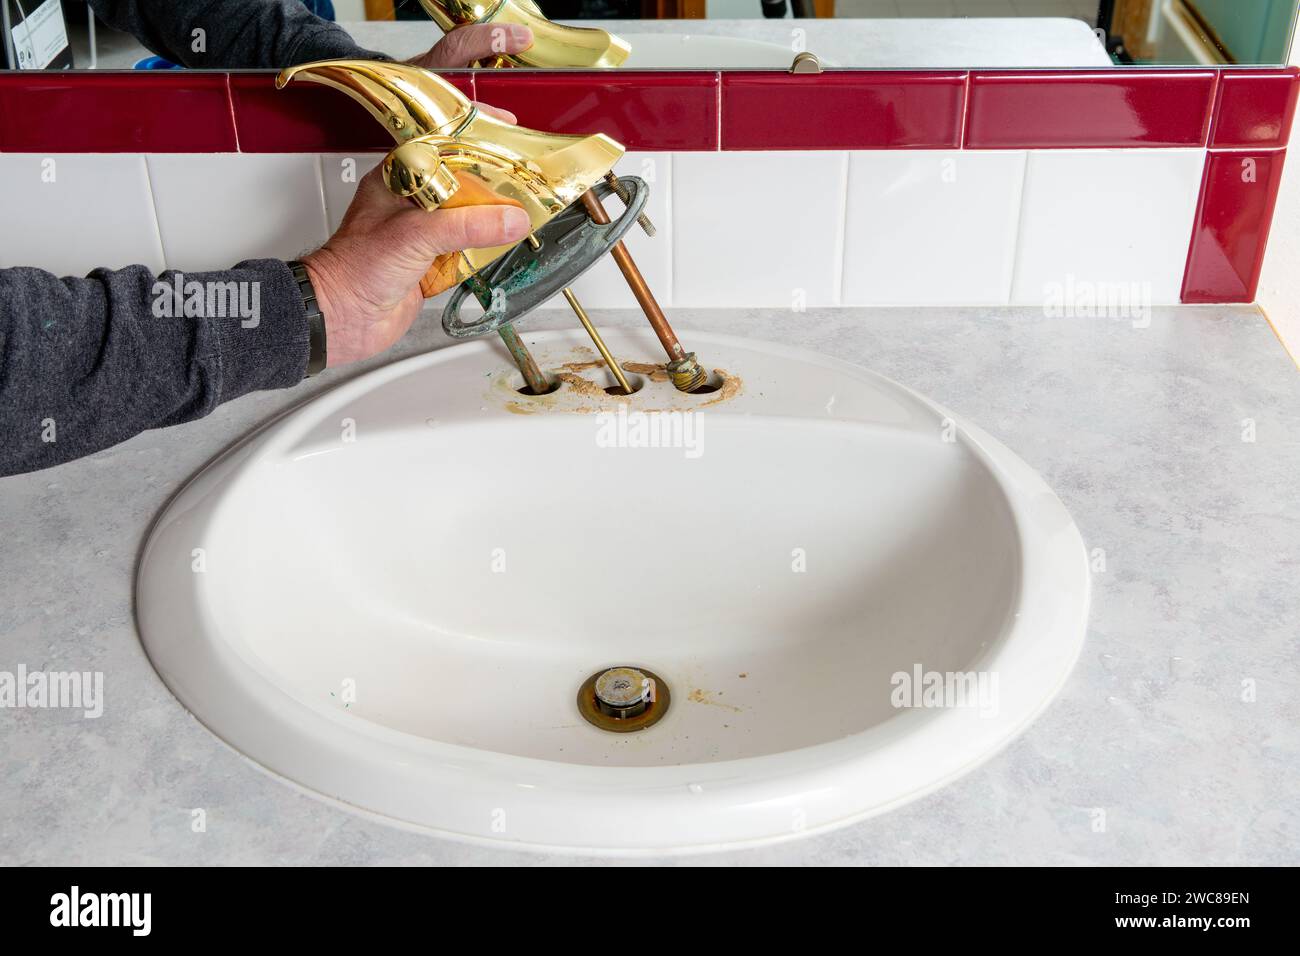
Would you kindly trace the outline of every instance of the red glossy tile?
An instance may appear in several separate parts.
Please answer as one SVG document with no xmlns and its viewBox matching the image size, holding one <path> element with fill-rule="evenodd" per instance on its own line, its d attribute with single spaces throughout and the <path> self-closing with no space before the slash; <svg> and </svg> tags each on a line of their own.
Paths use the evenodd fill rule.
<svg viewBox="0 0 1300 956">
<path fill-rule="evenodd" d="M 1116 71 L 1101 73 L 972 73 L 964 144 L 969 148 L 1059 148 L 1194 147 L 1206 142 L 1216 77 L 1214 71 Z"/>
<path fill-rule="evenodd" d="M 722 73 L 722 149 L 826 149 L 955 148 L 959 146 L 967 74 L 960 72 L 849 72 L 796 75 L 783 71 Z"/>
<path fill-rule="evenodd" d="M 341 91 L 309 81 L 295 80 L 282 89 L 276 89 L 274 71 L 230 73 L 231 95 L 240 150 L 247 152 L 272 152 L 378 150 L 389 150 L 395 142 L 384 128 L 365 108 Z M 473 97 L 473 81 L 471 72 L 442 74 L 445 78 L 468 96 Z"/>
<path fill-rule="evenodd" d="M 713 150 L 718 148 L 717 73 L 617 71 L 598 74 L 508 70 L 478 73 L 476 80 L 478 97 L 482 102 L 514 111 L 521 125 L 541 130 L 580 134 L 600 132 L 607 134 L 632 150 Z"/>
<path fill-rule="evenodd" d="M 1284 164 L 1285 150 L 1252 153 L 1211 151 L 1208 155 L 1183 285 L 1182 300 L 1188 303 L 1254 302 Z"/>
<path fill-rule="evenodd" d="M 1211 137 L 1211 146 L 1229 148 L 1256 148 L 1279 147 L 1287 145 L 1300 89 L 1300 68 L 1293 67 L 1284 70 L 1250 71 L 1224 70 L 1220 78 L 1214 127 Z"/>
<path fill-rule="evenodd" d="M 206 152 L 233 151 L 236 147 L 225 73 L 196 72 L 86 72 L 0 71 L 0 152 Z"/>
</svg>

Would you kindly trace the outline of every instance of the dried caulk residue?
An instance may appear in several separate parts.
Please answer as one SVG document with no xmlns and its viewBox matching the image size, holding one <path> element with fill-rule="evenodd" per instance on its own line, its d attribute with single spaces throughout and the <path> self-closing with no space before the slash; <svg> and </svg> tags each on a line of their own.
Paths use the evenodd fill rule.
<svg viewBox="0 0 1300 956">
<path fill-rule="evenodd" d="M 714 693 L 697 688 L 690 693 L 688 699 L 693 702 L 724 708 L 738 713 L 742 711 L 742 708 L 721 702 L 715 699 Z M 716 692 L 720 695 L 722 692 Z"/>
<path fill-rule="evenodd" d="M 630 400 L 630 396 L 607 393 L 604 387 L 574 372 L 566 371 L 557 372 L 557 378 L 571 389 L 573 393 L 583 398 L 591 399 L 606 405 L 611 401 L 626 402 Z"/>
<path fill-rule="evenodd" d="M 603 360 L 598 360 L 579 362 L 571 362 L 558 366 L 562 371 L 573 372 L 579 372 L 591 369 L 604 366 Z"/>
<path fill-rule="evenodd" d="M 637 363 L 628 361 L 623 363 L 624 370 L 636 374 L 644 375 L 656 382 L 669 382 L 670 377 L 664 364 L 657 365 L 648 363 Z"/>
<path fill-rule="evenodd" d="M 510 382 L 518 380 L 511 373 L 495 376 L 493 387 L 504 399 L 504 409 L 512 414 L 527 415 L 551 411 L 587 414 L 612 410 L 634 403 L 637 410 L 648 413 L 693 411 L 725 402 L 740 394 L 743 388 L 742 380 L 723 369 L 713 369 L 714 374 L 721 383 L 717 391 L 694 396 L 658 388 L 654 398 L 644 389 L 631 396 L 605 391 L 608 383 L 604 373 L 596 380 L 583 373 L 604 369 L 604 362 L 598 357 L 590 359 L 575 359 L 555 366 L 554 376 L 562 386 L 548 395 L 519 397 Z M 629 373 L 642 376 L 659 387 L 671 382 L 665 364 L 624 361 L 621 367 Z M 577 356 L 594 354 L 590 349 L 578 346 L 570 353 Z M 667 398 L 662 408 L 648 403 Z"/>
</svg>

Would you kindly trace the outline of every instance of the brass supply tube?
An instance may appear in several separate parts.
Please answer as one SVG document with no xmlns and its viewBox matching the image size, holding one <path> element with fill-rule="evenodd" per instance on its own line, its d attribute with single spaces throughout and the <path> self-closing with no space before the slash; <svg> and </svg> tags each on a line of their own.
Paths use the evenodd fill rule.
<svg viewBox="0 0 1300 956">
<path fill-rule="evenodd" d="M 632 389 L 617 361 L 607 347 L 599 333 L 570 288 L 564 288 L 563 294 L 597 348 L 606 364 L 623 390 L 624 394 L 631 395 Z"/>
<path fill-rule="evenodd" d="M 579 301 L 571 289 L 566 287 L 561 292 L 578 318 L 613 375 L 625 394 L 632 395 L 632 390 L 623 372 Z M 541 245 L 534 235 L 530 234 L 526 239 L 533 251 L 539 249 Z"/>
</svg>

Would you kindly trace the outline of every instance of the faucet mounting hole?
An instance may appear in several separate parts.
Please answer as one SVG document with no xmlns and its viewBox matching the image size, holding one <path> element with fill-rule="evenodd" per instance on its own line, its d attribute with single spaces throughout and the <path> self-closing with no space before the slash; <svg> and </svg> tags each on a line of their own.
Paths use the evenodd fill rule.
<svg viewBox="0 0 1300 956">
<path fill-rule="evenodd" d="M 615 397 L 628 395 L 610 373 L 606 372 L 606 384 L 603 390 L 608 394 Z M 645 381 L 643 377 L 625 372 L 624 374 L 633 395 L 644 387 Z"/>
<path fill-rule="evenodd" d="M 534 391 L 526 382 L 522 384 L 515 389 L 518 394 L 529 397 L 536 397 L 553 393 L 559 389 L 561 383 L 558 379 L 550 375 L 545 375 L 546 391 Z"/>
<path fill-rule="evenodd" d="M 721 389 L 725 383 L 725 379 L 716 372 L 710 372 L 705 383 L 690 392 L 690 394 L 695 395 L 708 394 L 715 393 Z"/>
</svg>

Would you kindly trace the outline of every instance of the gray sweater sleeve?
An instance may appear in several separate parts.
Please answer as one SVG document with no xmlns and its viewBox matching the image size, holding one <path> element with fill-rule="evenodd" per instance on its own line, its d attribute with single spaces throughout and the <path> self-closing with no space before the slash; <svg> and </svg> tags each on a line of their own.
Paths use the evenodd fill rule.
<svg viewBox="0 0 1300 956">
<path fill-rule="evenodd" d="M 313 15 L 300 0 L 87 0 L 100 19 L 111 26 L 130 33 L 156 54 L 187 67 L 216 69 L 281 68 L 312 61 L 337 58 L 388 59 L 381 54 L 361 49 L 342 27 Z M 201 49 L 196 49 L 195 30 L 203 31 Z"/>
<path fill-rule="evenodd" d="M 290 387 L 304 378 L 309 352 L 309 330 L 301 294 L 286 263 L 277 260 L 247 260 L 226 271 L 182 275 L 169 270 L 156 277 L 144 266 L 95 271 L 85 278 L 60 278 L 38 269 L 21 267 L 0 270 L 0 476 L 49 467 L 115 445 L 142 431 L 204 417 L 219 404 L 256 390 Z"/>
</svg>

